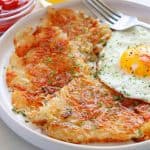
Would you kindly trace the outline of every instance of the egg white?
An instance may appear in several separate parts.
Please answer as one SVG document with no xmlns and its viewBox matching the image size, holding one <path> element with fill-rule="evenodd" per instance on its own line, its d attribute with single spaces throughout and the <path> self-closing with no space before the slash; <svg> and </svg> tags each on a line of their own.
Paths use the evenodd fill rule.
<svg viewBox="0 0 150 150">
<path fill-rule="evenodd" d="M 112 33 L 112 37 L 111 38 L 108 42 L 106 46 L 100 54 L 98 66 L 99 70 L 98 75 L 101 80 L 102 81 L 110 87 L 121 93 L 126 97 L 138 99 L 145 101 L 150 103 L 150 77 L 138 77 L 131 74 L 125 73 L 120 67 L 120 58 L 124 51 L 128 49 L 128 47 L 130 47 L 143 44 L 144 45 L 150 45 L 150 30 L 140 27 L 134 27 L 130 29 L 125 31 L 116 31 Z"/>
</svg>

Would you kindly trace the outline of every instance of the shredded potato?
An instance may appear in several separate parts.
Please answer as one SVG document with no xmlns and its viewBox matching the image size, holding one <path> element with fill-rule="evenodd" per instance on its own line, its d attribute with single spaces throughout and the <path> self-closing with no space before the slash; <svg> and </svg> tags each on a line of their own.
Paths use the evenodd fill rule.
<svg viewBox="0 0 150 150">
<path fill-rule="evenodd" d="M 96 64 L 98 55 L 106 44 L 111 35 L 111 31 L 107 25 L 101 24 L 95 19 L 87 16 L 80 12 L 76 12 L 70 9 L 63 8 L 58 10 L 49 8 L 46 17 L 44 17 L 41 24 L 34 29 L 32 28 L 28 28 L 16 34 L 14 39 L 15 51 L 11 56 L 10 63 L 7 69 L 6 76 L 7 85 L 11 89 L 12 95 L 12 99 L 13 111 L 22 114 L 28 120 L 42 129 L 43 133 L 44 133 L 51 137 L 68 142 L 77 143 L 112 142 L 125 141 L 133 140 L 138 141 L 150 139 L 150 105 L 143 102 L 132 99 L 127 99 L 106 86 L 97 79 L 96 72 Z"/>
</svg>

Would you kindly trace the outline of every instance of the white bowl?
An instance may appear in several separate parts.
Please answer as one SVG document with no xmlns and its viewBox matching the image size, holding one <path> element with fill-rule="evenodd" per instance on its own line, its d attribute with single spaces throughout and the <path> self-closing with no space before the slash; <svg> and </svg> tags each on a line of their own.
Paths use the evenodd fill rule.
<svg viewBox="0 0 150 150">
<path fill-rule="evenodd" d="M 34 145 L 44 150 L 50 150 L 48 149 L 57 150 L 111 150 L 149 150 L 150 148 L 150 141 L 146 141 L 138 143 L 128 143 L 106 144 L 88 145 L 84 145 L 74 144 L 68 143 L 51 138 L 50 138 L 43 134 L 39 132 L 39 130 L 30 126 L 24 122 L 24 119 L 19 116 L 18 116 L 12 112 L 11 98 L 5 81 L 5 67 L 8 65 L 10 56 L 14 50 L 13 40 L 15 33 L 23 28 L 28 26 L 30 25 L 34 26 L 38 24 L 40 22 L 40 18 L 45 15 L 46 11 L 46 8 L 40 10 L 25 17 L 18 22 L 14 25 L 1 37 L 0 42 L 0 115 L 3 120 L 7 125 L 10 128 L 18 135 Z M 131 2 L 122 1 L 114 0 L 105 0 L 107 4 L 112 6 L 110 7 L 112 7 L 127 13 L 128 14 L 135 15 L 150 23 L 149 12 L 150 12 L 150 8 L 148 7 Z M 55 6 L 56 7 L 68 7 L 80 9 L 89 13 L 89 11 L 83 6 L 79 0 L 77 0 L 72 2 Z"/>
<path fill-rule="evenodd" d="M 6 14 L 6 16 L 2 16 L 2 18 L 0 18 L 0 34 L 4 32 L 11 26 L 21 18 L 26 15 L 30 13 L 33 9 L 36 3 L 36 0 L 31 0 L 28 4 L 27 2 L 27 7 L 25 4 L 24 8 L 18 8 L 22 10 L 19 10 L 15 13 L 13 15 L 11 14 L 7 16 Z"/>
<path fill-rule="evenodd" d="M 0 18 L 2 18 L 14 15 L 24 10 L 30 6 L 30 4 L 31 6 L 34 1 L 35 0 L 33 0 L 29 0 L 26 4 L 21 7 L 18 8 L 14 10 L 12 10 L 9 12 L 10 11 L 3 13 L 0 14 Z"/>
</svg>

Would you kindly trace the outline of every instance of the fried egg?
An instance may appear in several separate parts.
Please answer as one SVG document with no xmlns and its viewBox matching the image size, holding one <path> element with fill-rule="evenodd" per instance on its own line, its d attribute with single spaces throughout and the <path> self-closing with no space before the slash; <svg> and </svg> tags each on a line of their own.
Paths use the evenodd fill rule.
<svg viewBox="0 0 150 150">
<path fill-rule="evenodd" d="M 134 27 L 130 29 L 125 31 L 117 31 L 113 33 L 111 38 L 104 49 L 103 50 L 100 54 L 98 66 L 99 66 L 99 70 L 98 75 L 101 80 L 106 84 L 117 91 L 121 93 L 125 96 L 131 98 L 140 99 L 146 102 L 150 102 L 150 30 L 140 27 Z"/>
</svg>

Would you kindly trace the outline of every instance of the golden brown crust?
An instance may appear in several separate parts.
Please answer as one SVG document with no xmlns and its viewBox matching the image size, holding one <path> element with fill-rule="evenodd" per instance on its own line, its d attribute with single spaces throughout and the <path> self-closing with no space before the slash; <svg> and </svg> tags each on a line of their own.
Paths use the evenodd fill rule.
<svg viewBox="0 0 150 150">
<path fill-rule="evenodd" d="M 47 15 L 42 22 L 42 24 L 35 29 L 29 28 L 17 34 L 14 40 L 15 48 L 15 52 L 10 59 L 10 63 L 7 69 L 6 78 L 8 86 L 12 91 L 12 103 L 16 112 L 20 112 L 30 120 L 34 124 L 40 127 L 44 133 L 51 137 L 68 142 L 79 143 L 108 142 L 128 141 L 132 139 L 137 140 L 146 140 L 150 138 L 149 125 L 150 127 L 150 105 L 136 100 L 126 99 L 121 95 L 106 86 L 98 80 L 93 78 L 95 75 L 97 55 L 106 43 L 111 34 L 111 30 L 105 25 L 100 24 L 97 20 L 86 16 L 82 13 L 78 13 L 69 9 L 63 9 L 57 10 L 53 9 L 49 9 Z"/>
</svg>

